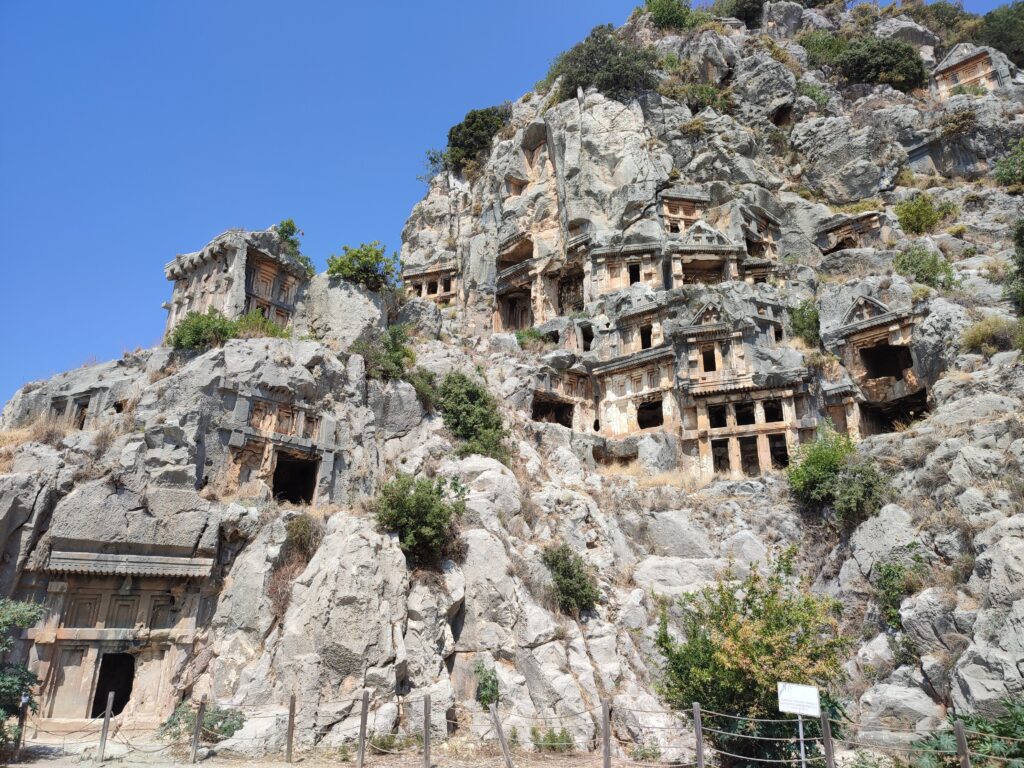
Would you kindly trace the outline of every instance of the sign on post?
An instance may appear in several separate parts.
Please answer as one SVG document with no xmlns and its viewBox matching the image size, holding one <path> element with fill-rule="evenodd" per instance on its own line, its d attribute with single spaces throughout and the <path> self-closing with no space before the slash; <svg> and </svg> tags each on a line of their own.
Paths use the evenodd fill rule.
<svg viewBox="0 0 1024 768">
<path fill-rule="evenodd" d="M 818 687 L 780 682 L 777 684 L 778 694 L 778 704 L 780 712 L 812 717 L 820 717 L 820 701 Z"/>
</svg>

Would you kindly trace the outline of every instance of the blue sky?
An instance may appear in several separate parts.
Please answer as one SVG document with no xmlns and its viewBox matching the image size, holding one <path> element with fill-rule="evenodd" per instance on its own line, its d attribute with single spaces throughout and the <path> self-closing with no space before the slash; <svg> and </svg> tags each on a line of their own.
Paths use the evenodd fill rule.
<svg viewBox="0 0 1024 768">
<path fill-rule="evenodd" d="M 5 104 L 0 120 L 0 241 L 4 288 L 0 307 L 0 401 L 6 401 L 22 383 L 160 341 L 165 315 L 160 305 L 171 293 L 161 267 L 177 254 L 197 249 L 230 227 L 262 228 L 292 216 L 304 231 L 303 249 L 319 267 L 343 245 L 379 239 L 397 251 L 404 220 L 425 189 L 418 179 L 427 147 L 444 145 L 447 129 L 470 109 L 517 97 L 543 76 L 551 59 L 600 23 L 625 21 L 633 5 L 623 1 L 379 2 L 179 0 L 173 3 L 102 0 L 94 3 L 0 0 L 0 87 Z M 968 2 L 970 10 L 987 11 L 995 2 Z"/>
</svg>

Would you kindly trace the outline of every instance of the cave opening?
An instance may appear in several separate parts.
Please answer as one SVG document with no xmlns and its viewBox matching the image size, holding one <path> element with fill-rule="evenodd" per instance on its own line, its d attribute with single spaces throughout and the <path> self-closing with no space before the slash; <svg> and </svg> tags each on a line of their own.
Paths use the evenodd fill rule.
<svg viewBox="0 0 1024 768">
<path fill-rule="evenodd" d="M 874 379 L 888 377 L 893 377 L 898 381 L 903 379 L 903 371 L 914 366 L 909 348 L 901 345 L 880 344 L 873 347 L 860 348 L 860 357 L 868 379 Z"/>
<path fill-rule="evenodd" d="M 768 445 L 773 469 L 782 469 L 788 466 L 789 462 L 789 458 L 787 442 L 785 434 L 768 435 Z"/>
<path fill-rule="evenodd" d="M 273 495 L 276 500 L 296 504 L 310 503 L 313 501 L 319 464 L 319 459 L 281 452 L 277 454 L 272 484 Z"/>
<path fill-rule="evenodd" d="M 637 406 L 637 421 L 639 429 L 648 429 L 662 426 L 664 422 L 663 402 L 661 398 L 657 400 L 642 403 Z"/>
<path fill-rule="evenodd" d="M 752 425 L 756 422 L 754 402 L 741 402 L 735 404 L 735 408 L 736 424 L 740 426 Z"/>
<path fill-rule="evenodd" d="M 712 405 L 707 408 L 709 423 L 709 428 L 722 428 L 727 426 L 727 405 Z"/>
<path fill-rule="evenodd" d="M 574 407 L 573 404 L 560 401 L 534 397 L 532 408 L 532 419 L 537 422 L 556 423 L 572 429 Z"/>
<path fill-rule="evenodd" d="M 730 473 L 731 467 L 729 452 L 728 439 L 711 440 L 711 450 L 713 462 L 713 470 L 717 473 Z"/>
<path fill-rule="evenodd" d="M 927 390 L 923 388 L 920 392 L 886 403 L 859 403 L 860 421 L 860 432 L 863 437 L 877 434 L 890 433 L 900 430 L 916 420 L 921 418 L 928 412 L 927 395 Z"/>
</svg>

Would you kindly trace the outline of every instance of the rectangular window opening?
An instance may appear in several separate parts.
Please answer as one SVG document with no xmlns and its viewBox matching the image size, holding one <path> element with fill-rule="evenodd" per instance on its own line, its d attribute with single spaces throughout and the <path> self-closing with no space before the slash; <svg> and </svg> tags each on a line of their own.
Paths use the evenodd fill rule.
<svg viewBox="0 0 1024 768">
<path fill-rule="evenodd" d="M 701 352 L 703 368 L 703 372 L 713 372 L 717 370 L 715 350 L 713 346 L 702 348 Z"/>
<path fill-rule="evenodd" d="M 548 423 L 556 423 L 571 429 L 573 425 L 573 418 L 574 406 L 569 403 L 534 397 L 532 411 L 532 419 L 537 422 Z"/>
<path fill-rule="evenodd" d="M 628 264 L 629 280 L 629 284 L 632 285 L 641 282 L 641 265 L 638 263 Z"/>
<path fill-rule="evenodd" d="M 637 421 L 639 429 L 646 429 L 659 427 L 664 424 L 663 402 L 661 398 L 657 400 L 639 404 L 637 408 Z"/>
<path fill-rule="evenodd" d="M 751 425 L 755 423 L 755 408 L 753 402 L 735 403 L 736 424 L 740 426 Z"/>
<path fill-rule="evenodd" d="M 319 458 L 303 456 L 289 453 L 277 453 L 272 488 L 275 500 L 296 504 L 308 504 L 313 502 L 319 465 Z"/>
<path fill-rule="evenodd" d="M 769 423 L 774 422 L 782 422 L 784 419 L 782 402 L 780 399 L 764 400 L 763 406 L 765 421 Z"/>
<path fill-rule="evenodd" d="M 727 406 L 723 405 L 715 405 L 707 407 L 710 429 L 727 427 Z"/>
<path fill-rule="evenodd" d="M 640 333 L 641 349 L 649 349 L 652 345 L 652 325 L 645 325 L 640 327 L 639 331 Z"/>
<path fill-rule="evenodd" d="M 880 344 L 873 347 L 864 348 L 860 349 L 860 357 L 868 379 L 892 377 L 898 381 L 903 379 L 903 371 L 913 366 L 912 358 L 908 347 L 901 345 Z"/>
<path fill-rule="evenodd" d="M 729 455 L 728 439 L 711 440 L 711 448 L 713 463 L 713 470 L 717 473 L 727 473 L 731 472 L 731 465 Z"/>
<path fill-rule="evenodd" d="M 754 435 L 738 438 L 739 443 L 741 463 L 741 467 L 744 474 L 748 476 L 756 476 L 760 474 L 760 468 L 757 445 L 757 439 Z"/>
<path fill-rule="evenodd" d="M 788 450 L 786 436 L 783 434 L 776 434 L 772 435 L 768 435 L 769 452 L 771 457 L 772 467 L 776 469 L 782 469 L 788 466 L 789 462 Z"/>
</svg>

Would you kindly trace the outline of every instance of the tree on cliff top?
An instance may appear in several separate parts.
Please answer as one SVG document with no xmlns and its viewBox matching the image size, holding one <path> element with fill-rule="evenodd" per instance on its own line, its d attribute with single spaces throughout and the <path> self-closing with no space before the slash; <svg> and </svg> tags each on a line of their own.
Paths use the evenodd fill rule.
<svg viewBox="0 0 1024 768">
<path fill-rule="evenodd" d="M 603 25 L 594 28 L 585 40 L 558 56 L 549 70 L 546 82 L 552 82 L 557 78 L 561 78 L 556 100 L 563 101 L 575 97 L 578 88 L 594 87 L 607 97 L 621 101 L 645 91 L 654 89 L 658 82 L 654 72 L 657 65 L 657 54 L 651 49 L 641 48 L 620 39 L 616 34 L 612 25 Z"/>
</svg>

